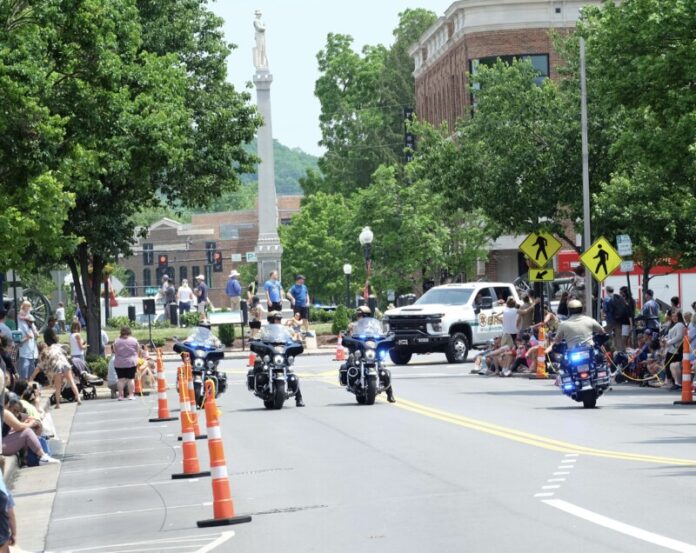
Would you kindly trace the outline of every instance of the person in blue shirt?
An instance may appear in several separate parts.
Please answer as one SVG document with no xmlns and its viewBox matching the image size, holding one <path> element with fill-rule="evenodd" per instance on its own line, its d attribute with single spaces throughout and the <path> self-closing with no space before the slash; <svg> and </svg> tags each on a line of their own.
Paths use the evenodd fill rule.
<svg viewBox="0 0 696 553">
<path fill-rule="evenodd" d="M 282 302 L 283 292 L 281 283 L 280 283 L 277 271 L 272 271 L 269 276 L 269 280 L 265 281 L 264 288 L 266 294 L 268 309 L 269 313 L 275 311 L 282 312 Z"/>
<path fill-rule="evenodd" d="M 232 270 L 229 275 L 226 287 L 226 294 L 230 299 L 231 309 L 234 311 L 239 311 L 240 307 L 242 288 L 238 278 L 241 275 L 236 270 Z"/>
<path fill-rule="evenodd" d="M 290 301 L 293 309 L 293 313 L 299 313 L 302 320 L 302 326 L 305 333 L 309 330 L 309 323 L 308 319 L 309 315 L 309 307 L 308 303 L 309 299 L 307 286 L 305 284 L 305 276 L 298 274 L 295 280 L 295 284 L 290 289 L 287 294 L 287 297 Z"/>
<path fill-rule="evenodd" d="M 198 313 L 203 315 L 204 319 L 207 313 L 208 303 L 208 288 L 205 282 L 205 276 L 201 274 L 196 277 L 197 285 L 194 292 L 197 297 L 198 302 L 197 307 Z"/>
<path fill-rule="evenodd" d="M 645 300 L 641 314 L 646 321 L 646 329 L 655 330 L 659 329 L 659 314 L 660 310 L 659 305 L 654 299 L 654 294 L 652 290 L 649 289 L 644 292 L 644 298 Z"/>
</svg>

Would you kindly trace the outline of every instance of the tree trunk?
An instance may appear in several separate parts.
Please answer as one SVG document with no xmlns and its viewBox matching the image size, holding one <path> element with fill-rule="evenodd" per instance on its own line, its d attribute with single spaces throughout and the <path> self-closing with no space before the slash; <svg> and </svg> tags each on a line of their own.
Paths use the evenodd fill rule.
<svg viewBox="0 0 696 553">
<path fill-rule="evenodd" d="M 101 319 L 100 290 L 103 277 L 104 260 L 99 256 L 90 256 L 88 249 L 85 245 L 79 245 L 74 257 L 69 258 L 67 262 L 73 276 L 78 304 L 87 324 L 87 332 L 88 354 L 98 355 L 100 350 L 101 330 Z"/>
</svg>

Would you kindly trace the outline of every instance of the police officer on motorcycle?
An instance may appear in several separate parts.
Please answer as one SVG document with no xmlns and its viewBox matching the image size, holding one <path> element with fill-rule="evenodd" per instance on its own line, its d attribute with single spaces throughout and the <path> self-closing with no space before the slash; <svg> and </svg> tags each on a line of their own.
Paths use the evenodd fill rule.
<svg viewBox="0 0 696 553">
<path fill-rule="evenodd" d="M 589 340 L 595 333 L 604 334 L 604 330 L 600 324 L 594 319 L 583 314 L 583 305 L 581 301 L 575 299 L 568 302 L 569 317 L 559 324 L 555 339 L 555 344 L 565 340 L 569 348 L 579 345 Z"/>
<path fill-rule="evenodd" d="M 299 379 L 295 373 L 296 387 L 297 385 L 295 396 L 296 407 L 305 407 L 301 391 Z M 268 320 L 269 324 L 276 324 L 280 325 L 282 321 L 282 313 L 279 311 L 271 311 L 268 316 Z M 263 361 L 258 355 L 253 368 L 248 372 L 247 377 L 251 377 L 252 371 L 256 373 L 263 371 Z M 289 374 L 294 372 L 290 366 L 287 370 Z"/>
<path fill-rule="evenodd" d="M 357 320 L 364 318 L 370 318 L 372 315 L 371 309 L 367 305 L 362 305 L 356 309 L 355 315 Z M 386 370 L 389 381 L 389 386 L 385 390 L 388 402 L 392 403 L 396 402 L 393 391 L 390 371 Z M 348 364 L 346 361 L 340 368 L 341 374 L 346 374 L 348 368 Z M 348 335 L 352 334 L 352 323 L 349 327 Z"/>
</svg>

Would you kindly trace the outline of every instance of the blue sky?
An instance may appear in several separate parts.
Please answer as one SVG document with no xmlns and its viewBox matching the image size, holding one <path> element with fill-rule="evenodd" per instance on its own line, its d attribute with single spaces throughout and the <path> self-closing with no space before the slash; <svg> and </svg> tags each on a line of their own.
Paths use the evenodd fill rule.
<svg viewBox="0 0 696 553">
<path fill-rule="evenodd" d="M 331 32 L 349 34 L 354 37 L 356 50 L 367 44 L 392 44 L 392 32 L 398 21 L 398 13 L 408 8 L 424 7 L 441 16 L 453 0 L 415 0 L 408 2 L 393 0 L 352 0 L 348 2 L 339 2 L 312 0 L 220 0 L 210 4 L 212 10 L 225 19 L 224 29 L 227 41 L 239 46 L 231 55 L 229 65 L 229 80 L 239 88 L 244 87 L 251 80 L 253 73 L 252 50 L 254 43 L 253 19 L 255 9 L 261 9 L 267 29 L 267 45 L 269 64 L 274 80 L 271 91 L 273 107 L 273 125 L 275 138 L 290 147 L 299 147 L 309 153 L 319 155 L 321 150 L 317 143 L 320 139 L 318 120 L 320 105 L 314 94 L 314 84 L 318 76 L 316 58 L 317 52 L 323 48 L 327 34 Z"/>
</svg>

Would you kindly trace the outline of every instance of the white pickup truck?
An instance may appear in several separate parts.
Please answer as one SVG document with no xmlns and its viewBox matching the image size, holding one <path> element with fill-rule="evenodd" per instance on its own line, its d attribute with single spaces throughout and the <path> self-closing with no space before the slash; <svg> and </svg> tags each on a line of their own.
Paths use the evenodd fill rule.
<svg viewBox="0 0 696 553">
<path fill-rule="evenodd" d="M 519 304 L 519 298 L 515 287 L 512 283 L 490 282 L 474 282 L 469 283 L 441 285 L 430 289 L 413 304 L 387 311 L 384 317 L 385 330 L 395 335 L 395 345 L 390 351 L 391 360 L 398 365 L 408 364 L 413 354 L 421 353 L 444 352 L 449 363 L 462 363 L 466 361 L 471 347 L 483 344 L 494 337 L 502 334 L 502 320 L 498 315 L 502 312 L 503 304 L 511 295 Z"/>
</svg>

